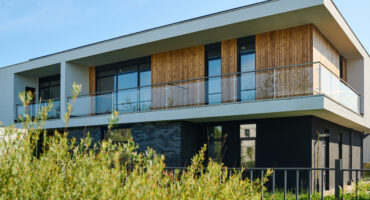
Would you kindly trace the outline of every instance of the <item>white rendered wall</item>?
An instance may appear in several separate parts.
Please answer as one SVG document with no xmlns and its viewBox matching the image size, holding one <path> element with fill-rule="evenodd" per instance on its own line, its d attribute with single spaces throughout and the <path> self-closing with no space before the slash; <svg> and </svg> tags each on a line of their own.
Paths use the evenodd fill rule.
<svg viewBox="0 0 370 200">
<path fill-rule="evenodd" d="M 82 87 L 81 94 L 88 94 L 89 90 L 89 67 L 80 65 L 77 65 L 72 63 L 66 62 L 66 69 L 65 86 L 67 98 L 68 97 L 72 95 L 71 89 L 72 91 L 72 86 L 74 82 L 77 84 L 82 84 Z"/>
<path fill-rule="evenodd" d="M 22 103 L 20 99 L 19 98 L 19 93 L 20 93 L 24 92 L 26 87 L 36 88 L 35 89 L 35 99 L 38 100 L 38 78 L 33 77 L 29 77 L 15 74 L 14 77 L 14 100 L 15 104 L 19 104 Z"/>
<path fill-rule="evenodd" d="M 364 96 L 365 98 L 364 92 L 365 92 L 364 88 L 365 74 L 364 59 L 349 59 L 347 64 L 348 68 L 347 73 L 347 80 L 348 84 L 361 94 L 361 111 L 363 114 L 364 110 Z"/>
<path fill-rule="evenodd" d="M 72 94 L 72 87 L 73 83 L 80 84 L 82 85 L 82 90 L 81 88 L 80 94 L 88 94 L 89 92 L 89 67 L 80 65 L 78 65 L 68 62 L 62 62 L 61 67 L 61 116 L 63 119 L 66 108 L 67 103 L 67 98 L 71 96 Z M 81 106 L 87 106 L 86 109 L 88 109 L 90 105 L 90 104 L 86 103 L 85 105 L 76 105 L 76 109 L 77 109 Z"/>
<path fill-rule="evenodd" d="M 363 84 L 364 90 L 363 95 L 362 99 L 363 99 L 362 103 L 364 110 L 364 120 L 365 120 L 367 125 L 369 125 L 370 123 L 370 79 L 370 59 L 368 55 L 364 60 L 364 76 L 363 74 L 364 80 L 364 86 Z"/>
<path fill-rule="evenodd" d="M 1 71 L 0 76 L 0 122 L 4 123 L 3 124 L 3 125 L 7 125 L 13 123 L 14 116 L 13 115 L 15 109 L 14 106 L 15 106 L 14 101 L 14 77 L 13 72 L 12 74 L 10 70 L 3 70 Z"/>
</svg>

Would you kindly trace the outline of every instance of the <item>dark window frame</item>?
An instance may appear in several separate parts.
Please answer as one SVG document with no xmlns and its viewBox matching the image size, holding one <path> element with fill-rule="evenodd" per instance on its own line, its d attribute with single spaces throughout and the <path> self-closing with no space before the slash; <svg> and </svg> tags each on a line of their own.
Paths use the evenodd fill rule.
<svg viewBox="0 0 370 200">
<path fill-rule="evenodd" d="M 96 92 L 99 93 L 103 93 L 114 92 L 115 94 L 115 107 L 118 108 L 118 95 L 119 91 L 134 89 L 136 88 L 139 89 L 142 87 L 146 87 L 150 86 L 148 85 L 141 86 L 140 82 L 140 78 L 141 72 L 150 71 L 151 73 L 151 57 L 149 56 L 150 57 L 146 57 L 134 59 L 126 61 L 113 63 L 99 66 L 96 67 L 95 81 L 95 85 L 97 89 Z M 119 69 L 124 67 L 133 66 L 134 64 L 136 69 L 135 71 L 137 74 L 137 82 L 136 87 L 132 88 L 118 89 L 119 84 L 118 80 L 118 76 L 123 74 L 127 74 L 129 72 L 119 72 Z M 106 78 L 108 77 L 113 77 L 114 81 L 113 89 L 109 91 L 100 91 L 99 86 L 99 79 Z M 140 109 L 140 104 L 143 103 L 151 102 L 153 100 L 152 99 L 144 101 L 140 101 L 140 94 L 138 94 L 139 96 L 136 102 L 125 103 L 119 105 L 124 105 L 135 104 L 138 106 L 136 109 L 138 112 Z M 140 65 L 144 65 L 142 64 L 147 64 L 149 67 L 144 71 L 140 71 Z M 112 74 L 99 76 L 99 73 L 104 72 L 106 71 L 112 71 Z M 136 92 L 140 93 L 140 89 Z M 150 82 L 152 83 L 152 79 Z"/>
<path fill-rule="evenodd" d="M 205 52 L 204 56 L 205 62 L 205 77 L 206 77 L 205 81 L 207 82 L 205 85 L 205 94 L 206 92 L 205 99 L 205 104 L 209 104 L 209 95 L 215 95 L 220 94 L 220 100 L 222 104 L 222 80 L 221 81 L 221 89 L 219 93 L 209 93 L 209 63 L 207 62 L 215 60 L 221 60 L 221 71 L 220 78 L 222 79 L 221 75 L 222 75 L 222 53 L 221 42 L 216 42 L 218 43 L 214 43 L 206 45 L 205 46 Z M 208 56 L 208 52 L 212 51 L 216 51 L 215 50 L 219 51 L 219 56 L 210 57 Z"/>
<path fill-rule="evenodd" d="M 216 156 L 219 153 L 220 155 L 220 162 L 223 162 L 223 156 L 222 156 L 224 152 L 223 153 L 224 149 L 223 148 L 226 142 L 226 139 L 224 133 L 224 128 L 225 124 L 221 123 L 210 123 L 206 125 L 207 139 L 207 160 L 210 158 L 215 159 L 212 161 L 216 161 L 215 158 L 212 157 Z M 216 127 L 221 127 L 221 138 L 210 137 L 210 131 L 209 131 L 212 126 L 213 130 Z M 212 142 L 214 147 L 215 142 L 220 142 L 220 149 L 218 149 L 219 152 L 214 152 L 213 151 L 214 155 L 210 155 L 210 148 Z"/>
<path fill-rule="evenodd" d="M 38 79 L 38 96 L 40 100 L 41 96 L 41 91 L 45 89 L 49 88 L 49 98 L 41 99 L 42 100 L 59 99 L 60 97 L 60 85 L 61 87 L 60 80 L 60 75 L 54 75 L 50 76 L 44 77 Z M 58 86 L 59 86 L 59 97 L 51 98 L 51 88 Z M 44 83 L 45 83 L 48 82 L 48 86 L 41 86 L 43 82 Z M 51 83 L 55 81 L 58 83 L 54 84 L 53 84 Z"/>
<path fill-rule="evenodd" d="M 257 123 L 249 122 L 245 123 L 240 123 L 239 126 L 239 130 L 242 125 L 255 125 L 255 129 L 256 133 L 255 137 L 240 137 L 240 134 L 238 134 L 239 136 L 239 148 L 240 148 L 239 152 L 239 156 L 238 156 L 240 161 L 240 165 L 242 164 L 241 161 L 241 145 L 242 141 L 254 141 L 254 149 L 255 147 L 254 152 L 255 150 L 254 155 L 254 159 L 255 165 L 257 162 L 257 137 L 258 133 L 257 129 L 258 125 Z"/>
<path fill-rule="evenodd" d="M 252 71 L 245 71 L 247 72 L 254 73 L 255 79 L 255 87 L 252 89 L 248 89 L 242 90 L 241 78 L 241 56 L 245 55 L 249 55 L 253 54 L 256 55 L 256 48 L 255 35 L 250 35 L 252 36 L 248 36 L 241 38 L 240 37 L 237 41 L 237 72 L 240 73 L 238 76 L 238 82 L 237 99 L 238 101 L 242 101 L 241 94 L 243 93 L 241 92 L 254 91 L 256 96 L 257 84 L 256 76 L 255 72 L 256 68 L 256 64 L 255 62 L 254 70 Z M 252 49 L 241 52 L 240 47 L 245 44 L 246 44 L 247 47 L 248 45 L 253 46 Z M 256 58 L 255 61 L 256 62 Z"/>
</svg>

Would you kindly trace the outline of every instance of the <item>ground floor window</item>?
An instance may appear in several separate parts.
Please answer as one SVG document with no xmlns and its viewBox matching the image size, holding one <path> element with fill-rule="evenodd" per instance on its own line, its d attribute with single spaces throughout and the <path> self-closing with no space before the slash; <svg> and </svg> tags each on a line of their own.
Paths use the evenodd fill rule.
<svg viewBox="0 0 370 200">
<path fill-rule="evenodd" d="M 240 126 L 240 161 L 241 167 L 249 168 L 254 167 L 255 167 L 256 149 L 256 124 L 243 124 L 241 125 Z"/>
<path fill-rule="evenodd" d="M 208 158 L 210 158 L 214 161 L 221 164 L 222 160 L 222 126 L 210 126 L 207 128 L 208 146 Z"/>
</svg>

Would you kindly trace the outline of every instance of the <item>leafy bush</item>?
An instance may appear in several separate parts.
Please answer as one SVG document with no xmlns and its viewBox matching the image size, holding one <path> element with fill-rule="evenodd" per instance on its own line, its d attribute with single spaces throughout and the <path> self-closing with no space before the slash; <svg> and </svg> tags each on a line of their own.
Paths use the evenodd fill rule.
<svg viewBox="0 0 370 200">
<path fill-rule="evenodd" d="M 42 108 L 42 112 L 33 120 L 27 114 L 22 118 L 24 131 L 9 127 L 5 129 L 5 136 L 0 141 L 0 199 L 260 199 L 261 194 L 265 189 L 263 185 L 272 171 L 267 172 L 265 177 L 252 182 L 247 179 L 243 179 L 241 173 L 237 172 L 230 174 L 225 167 L 210 160 L 207 168 L 203 167 L 205 147 L 192 160 L 192 164 L 186 170 L 173 172 L 165 170 L 164 157 L 149 148 L 144 152 L 137 152 L 138 146 L 131 140 L 126 143 L 114 144 L 110 141 L 103 140 L 99 145 L 91 143 L 91 139 L 87 137 L 79 142 L 68 139 L 67 124 L 64 133 L 54 132 L 52 136 L 42 129 L 48 113 L 52 106 L 52 102 L 49 106 Z M 29 95 L 22 93 L 21 98 L 26 108 L 29 103 Z M 117 120 L 117 113 L 114 112 L 109 124 L 109 130 Z M 73 106 L 69 104 L 65 118 L 67 123 Z M 79 87 L 74 84 L 74 98 L 78 93 Z"/>
<path fill-rule="evenodd" d="M 368 187 L 370 187 L 370 183 L 360 182 L 358 186 L 357 199 L 360 200 L 369 200 L 370 198 L 370 191 Z M 356 199 L 356 195 L 354 191 L 350 193 L 348 192 L 344 194 L 343 199 L 345 200 Z M 294 200 L 296 199 L 296 195 L 294 191 L 288 191 L 286 195 L 286 199 L 289 200 Z M 284 192 L 282 191 L 277 191 L 275 194 L 274 199 L 279 200 L 283 200 L 284 198 Z M 321 200 L 321 194 L 319 193 L 314 193 L 312 194 L 311 195 L 311 199 L 314 200 Z M 301 193 L 298 198 L 300 200 L 307 200 L 308 198 L 308 194 L 306 193 Z M 269 192 L 268 192 L 264 194 L 264 199 L 273 199 L 273 195 Z M 326 195 L 328 196 L 324 196 L 324 200 L 334 200 L 336 199 L 334 195 Z"/>
<path fill-rule="evenodd" d="M 365 173 L 363 174 L 366 180 L 370 180 L 370 173 L 368 170 L 367 172 L 363 172 Z M 367 163 L 363 165 L 363 169 L 370 169 L 370 163 Z"/>
</svg>

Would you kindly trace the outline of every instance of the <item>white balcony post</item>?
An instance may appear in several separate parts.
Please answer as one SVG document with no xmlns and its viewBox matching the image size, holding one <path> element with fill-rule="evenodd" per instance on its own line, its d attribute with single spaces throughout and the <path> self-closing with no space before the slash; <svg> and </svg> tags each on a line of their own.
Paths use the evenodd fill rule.
<svg viewBox="0 0 370 200">
<path fill-rule="evenodd" d="M 236 83 L 237 79 L 236 78 L 237 75 L 234 75 L 233 80 L 233 85 L 234 97 L 233 98 L 235 103 L 237 100 L 237 92 Z"/>
<path fill-rule="evenodd" d="M 321 83 L 322 85 L 321 80 L 322 82 L 321 77 L 321 63 L 319 63 L 319 94 L 321 94 Z"/>
<path fill-rule="evenodd" d="M 275 69 L 273 69 L 273 90 L 274 100 L 276 97 L 276 76 Z"/>
<path fill-rule="evenodd" d="M 168 106 L 168 86 L 166 83 L 165 90 L 165 98 L 166 96 L 165 103 L 165 107 L 167 110 Z"/>
<path fill-rule="evenodd" d="M 197 100 L 199 106 L 200 104 L 200 80 L 198 80 L 197 85 Z"/>
<path fill-rule="evenodd" d="M 60 72 L 61 70 L 60 79 L 60 93 L 61 91 L 60 98 L 60 119 L 64 121 L 65 120 L 64 118 L 66 110 L 66 108 L 68 101 L 67 97 L 68 99 L 67 85 L 66 87 L 67 81 L 66 82 L 67 76 L 67 68 L 66 64 L 68 64 L 64 61 L 60 63 Z"/>
</svg>

